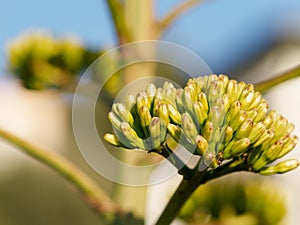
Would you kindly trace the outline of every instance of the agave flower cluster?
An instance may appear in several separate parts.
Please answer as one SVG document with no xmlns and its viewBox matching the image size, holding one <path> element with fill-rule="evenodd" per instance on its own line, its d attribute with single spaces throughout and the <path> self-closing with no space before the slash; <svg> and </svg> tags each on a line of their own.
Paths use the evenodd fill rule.
<svg viewBox="0 0 300 225">
<path fill-rule="evenodd" d="M 274 165 L 268 165 L 293 150 L 299 140 L 296 136 L 291 134 L 295 126 L 276 111 L 268 109 L 268 103 L 259 92 L 255 92 L 253 85 L 231 80 L 225 75 L 210 75 L 188 80 L 186 87 L 177 89 L 170 82 L 165 82 L 162 88 L 157 88 L 152 84 L 147 85 L 145 92 L 139 92 L 136 96 L 128 95 L 125 104 L 119 103 L 114 103 L 108 117 L 113 126 L 115 134 L 105 134 L 104 139 L 112 145 L 132 149 L 142 149 L 147 151 L 156 152 L 163 155 L 163 151 L 172 149 L 173 143 L 178 143 L 195 155 L 200 155 L 199 167 L 205 169 L 214 169 L 229 160 L 242 160 L 247 166 L 247 170 L 267 175 L 277 173 L 284 173 L 298 167 L 299 163 L 297 159 L 290 159 Z"/>
<path fill-rule="evenodd" d="M 83 46 L 79 41 L 72 37 L 64 38 L 56 38 L 48 32 L 42 31 L 34 31 L 32 32 L 27 32 L 8 43 L 7 50 L 9 64 L 8 65 L 9 70 L 22 79 L 25 87 L 31 89 L 42 89 L 51 86 L 55 86 L 59 87 L 67 83 L 71 77 L 78 73 L 82 68 L 85 58 L 87 57 Z"/>
</svg>

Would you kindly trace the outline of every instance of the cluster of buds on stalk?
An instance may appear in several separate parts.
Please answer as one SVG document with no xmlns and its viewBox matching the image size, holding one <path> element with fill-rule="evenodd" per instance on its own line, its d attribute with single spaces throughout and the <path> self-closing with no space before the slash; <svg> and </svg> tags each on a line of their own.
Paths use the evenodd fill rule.
<svg viewBox="0 0 300 225">
<path fill-rule="evenodd" d="M 176 142 L 192 153 L 200 156 L 199 165 L 200 170 L 216 168 L 229 160 L 242 162 L 247 165 L 245 170 L 267 175 L 278 173 L 285 173 L 298 167 L 299 163 L 297 159 L 289 159 L 274 165 L 269 164 L 289 153 L 297 144 L 298 138 L 291 134 L 294 129 L 294 125 L 276 111 L 269 109 L 267 101 L 262 97 L 261 93 L 255 91 L 253 85 L 231 80 L 225 75 L 211 75 L 190 79 L 185 87 L 176 89 L 172 83 L 165 82 L 162 88 L 158 88 L 153 84 L 148 85 L 145 92 L 139 92 L 136 96 L 128 95 L 125 104 L 119 103 L 114 103 L 108 117 L 114 129 L 114 134 L 107 134 L 103 137 L 109 144 L 129 149 L 140 149 L 165 155 L 162 151 L 170 151 Z"/>
</svg>

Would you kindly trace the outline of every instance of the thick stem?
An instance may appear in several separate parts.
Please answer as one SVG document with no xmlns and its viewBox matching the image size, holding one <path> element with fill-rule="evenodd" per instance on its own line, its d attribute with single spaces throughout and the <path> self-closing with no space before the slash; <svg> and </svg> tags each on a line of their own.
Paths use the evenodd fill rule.
<svg viewBox="0 0 300 225">
<path fill-rule="evenodd" d="M 230 173 L 244 170 L 247 171 L 248 169 L 247 165 L 243 164 L 242 159 L 240 162 L 235 161 L 229 162 L 221 166 L 216 169 L 208 171 L 209 170 L 199 171 L 189 180 L 183 179 L 181 183 L 167 205 L 165 209 L 156 223 L 156 225 L 169 225 L 176 217 L 179 213 L 182 207 L 186 201 L 199 186 L 209 181 Z"/>
<path fill-rule="evenodd" d="M 126 24 L 124 10 L 124 6 L 121 1 L 117 0 L 107 0 L 107 4 L 109 8 L 117 35 L 118 39 L 118 41 L 120 45 L 131 41 L 131 39 L 132 39 L 130 35 Z"/>
<path fill-rule="evenodd" d="M 292 69 L 285 72 L 267 80 L 255 84 L 255 87 L 256 91 L 262 92 L 266 92 L 267 91 L 273 87 L 283 82 L 300 76 L 300 64 Z"/>
<path fill-rule="evenodd" d="M 190 168 L 169 148 L 167 144 L 166 144 L 162 146 L 159 152 L 156 152 L 161 155 L 169 161 L 172 165 L 178 169 L 178 173 L 182 175 L 183 175 L 184 179 L 190 180 L 195 173 L 196 169 L 192 169 Z"/>
<path fill-rule="evenodd" d="M 197 188 L 199 185 L 203 184 L 204 180 L 203 179 L 205 172 L 200 172 L 202 173 L 198 173 L 190 180 L 183 179 L 176 191 L 173 195 L 165 209 L 156 223 L 156 225 L 169 225 L 174 219 L 178 214 L 180 210 L 184 204 L 191 195 Z"/>
<path fill-rule="evenodd" d="M 11 143 L 21 149 L 25 153 L 41 162 L 57 172 L 62 176 L 68 180 L 79 190 L 90 207 L 102 216 L 110 215 L 121 211 L 119 207 L 103 192 L 93 180 L 78 168 L 70 162 L 61 156 L 53 152 L 47 151 L 31 144 L 8 132 L 4 130 L 0 129 L 0 137 Z"/>
</svg>

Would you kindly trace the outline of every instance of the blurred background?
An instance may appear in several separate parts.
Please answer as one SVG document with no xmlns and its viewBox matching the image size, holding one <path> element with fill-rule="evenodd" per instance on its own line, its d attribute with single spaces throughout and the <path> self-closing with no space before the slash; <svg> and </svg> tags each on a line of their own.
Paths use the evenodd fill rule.
<svg viewBox="0 0 300 225">
<path fill-rule="evenodd" d="M 105 51 L 122 43 L 117 35 L 107 2 L 103 0 L 74 1 L 66 0 L 61 1 L 31 0 L 24 1 L 10 0 L 3 0 L 0 9 L 0 126 L 33 143 L 64 155 L 88 173 L 112 196 L 119 202 L 139 215 L 143 215 L 145 210 L 146 188 L 137 188 L 118 185 L 106 180 L 94 172 L 85 162 L 76 146 L 72 131 L 71 116 L 72 95 L 77 82 L 86 67 Z M 300 64 L 300 1 L 294 0 L 276 1 L 272 0 L 250 1 L 228 0 L 207 0 L 193 6 L 182 14 L 167 27 L 164 32 L 146 31 L 134 35 L 132 40 L 159 39 L 170 41 L 191 49 L 205 61 L 214 73 L 228 74 L 232 78 L 254 83 L 273 76 Z M 71 186 L 54 172 L 21 153 L 1 139 L 0 146 L 0 224 L 10 225 L 37 224 L 100 224 L 99 218 L 83 203 L 78 194 L 74 194 Z M 300 206 L 300 183 L 299 179 L 300 171 L 296 170 L 283 176 L 265 177 L 264 179 L 271 182 L 275 192 L 274 196 L 281 194 L 274 203 L 285 207 L 276 215 L 283 215 L 276 221 L 268 224 L 277 224 L 296 225 L 300 218 L 298 210 Z M 297 78 L 280 85 L 268 92 L 265 97 L 270 102 L 271 108 L 275 108 L 297 126 L 294 132 L 300 136 L 300 79 Z M 142 14 L 147 18 L 146 2 L 152 6 L 154 17 L 158 20 L 163 18 L 182 1 L 174 0 L 159 1 L 137 0 L 128 0 L 127 19 L 134 34 L 136 27 L 145 27 L 150 24 L 145 20 L 141 20 L 139 25 L 133 20 Z M 123 84 L 117 76 L 107 86 L 105 95 L 108 101 L 99 107 L 107 108 L 117 93 L 110 90 L 118 90 Z M 256 176 L 249 176 L 250 181 L 259 187 L 263 185 Z M 248 224 L 267 224 L 265 219 L 256 221 L 250 219 Z M 198 224 L 192 221 L 197 217 L 187 213 L 182 216 L 191 215 L 187 220 L 192 224 Z M 225 211 L 219 210 L 213 218 L 218 219 Z M 299 148 L 293 154 L 300 159 Z M 244 206 L 244 212 L 253 208 Z M 244 199 L 253 198 L 244 194 Z M 269 191 L 270 186 L 261 190 Z"/>
</svg>

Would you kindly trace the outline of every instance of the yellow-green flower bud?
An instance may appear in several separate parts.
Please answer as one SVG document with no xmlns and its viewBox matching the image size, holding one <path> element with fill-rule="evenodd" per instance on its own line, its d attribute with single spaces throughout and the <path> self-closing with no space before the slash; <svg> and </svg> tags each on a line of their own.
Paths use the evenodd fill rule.
<svg viewBox="0 0 300 225">
<path fill-rule="evenodd" d="M 185 112 L 185 104 L 184 106 L 182 98 L 183 94 L 183 91 L 184 93 L 183 89 L 178 89 L 176 93 L 176 97 L 175 102 L 176 102 L 176 106 L 179 112 L 181 113 Z"/>
<path fill-rule="evenodd" d="M 123 147 L 123 146 L 119 140 L 114 134 L 106 133 L 104 136 L 105 141 L 112 145 L 116 147 Z"/>
<path fill-rule="evenodd" d="M 173 139 L 178 143 L 180 142 L 181 135 L 181 131 L 180 127 L 177 126 L 172 124 L 168 124 L 167 127 L 168 132 Z"/>
<path fill-rule="evenodd" d="M 166 104 L 163 103 L 159 105 L 157 110 L 155 114 L 154 112 L 154 115 L 160 118 L 167 124 L 169 124 L 169 122 L 170 122 L 168 109 Z"/>
<path fill-rule="evenodd" d="M 236 80 L 229 80 L 227 87 L 227 93 L 231 94 L 230 95 L 230 102 L 233 102 L 237 100 L 237 87 L 238 85 Z"/>
<path fill-rule="evenodd" d="M 202 135 L 205 139 L 209 141 L 212 135 L 214 129 L 213 124 L 211 121 L 206 121 L 205 125 L 204 126 L 202 131 Z"/>
<path fill-rule="evenodd" d="M 171 118 L 172 122 L 174 122 L 176 124 L 180 125 L 181 123 L 181 115 L 177 110 L 172 104 L 167 104 L 168 109 L 170 118 Z"/>
<path fill-rule="evenodd" d="M 204 109 L 204 107 L 202 103 L 200 102 L 195 102 L 193 106 L 193 111 L 197 121 L 200 127 L 201 126 L 202 126 L 204 122 L 207 118 L 208 115 L 207 114 Z"/>
<path fill-rule="evenodd" d="M 156 94 L 156 86 L 152 83 L 151 83 L 147 85 L 146 88 L 146 92 L 148 96 L 148 98 L 151 104 L 153 101 L 154 97 Z"/>
<path fill-rule="evenodd" d="M 154 149 L 160 147 L 161 141 L 161 122 L 160 118 L 156 117 L 153 117 L 150 123 L 149 128 L 151 137 L 152 145 L 152 149 Z"/>
<path fill-rule="evenodd" d="M 206 95 L 204 92 L 202 92 L 198 94 L 198 100 L 203 106 L 203 110 L 206 114 L 208 111 L 208 103 Z"/>
<path fill-rule="evenodd" d="M 233 127 L 227 126 L 226 126 L 225 130 L 224 143 L 226 144 L 230 142 L 232 140 L 234 131 L 232 128 Z"/>
<path fill-rule="evenodd" d="M 121 122 L 118 117 L 117 117 L 115 113 L 111 112 L 108 113 L 108 118 L 112 125 L 115 129 L 120 129 L 120 126 Z"/>
<path fill-rule="evenodd" d="M 293 170 L 299 166 L 299 161 L 295 159 L 290 159 L 279 163 L 274 166 L 270 166 L 262 169 L 258 172 L 262 175 L 266 175 L 281 174 L 288 172 L 292 170 Z"/>
<path fill-rule="evenodd" d="M 253 126 L 253 121 L 250 119 L 246 119 L 240 126 L 237 130 L 235 134 L 235 138 L 238 139 L 240 139 L 244 137 L 248 137 L 252 130 Z"/>
<path fill-rule="evenodd" d="M 203 154 L 204 156 L 204 152 L 205 154 L 207 147 L 208 149 L 208 144 L 206 139 L 202 136 L 201 135 L 197 135 L 196 139 L 195 140 L 197 144 L 197 151 L 201 157 Z"/>
<path fill-rule="evenodd" d="M 182 113 L 182 129 L 185 135 L 192 144 L 198 134 L 197 128 L 194 123 L 191 117 L 188 113 L 184 113 L 183 115 Z"/>
<path fill-rule="evenodd" d="M 138 111 L 140 119 L 140 124 L 145 135 L 147 138 L 150 135 L 149 130 L 149 125 L 152 118 L 149 110 L 146 106 L 141 106 L 139 110 Z"/>
<path fill-rule="evenodd" d="M 134 120 L 132 115 L 129 110 L 127 110 L 123 104 L 119 103 L 114 103 L 112 109 L 114 110 L 115 107 L 116 114 L 120 117 L 122 121 L 127 122 L 131 125 L 133 124 Z"/>
<path fill-rule="evenodd" d="M 258 122 L 260 123 L 254 123 L 252 130 L 249 136 L 250 141 L 253 143 L 257 141 L 264 133 L 266 129 L 266 127 L 263 122 Z"/>
<path fill-rule="evenodd" d="M 145 146 L 142 139 L 138 137 L 137 133 L 130 127 L 129 123 L 125 122 L 121 122 L 120 127 L 121 130 L 125 137 L 127 138 L 129 142 L 134 144 L 137 148 L 144 149 L 145 149 Z M 127 143 L 121 143 L 124 144 L 126 146 L 128 146 Z"/>
<path fill-rule="evenodd" d="M 185 88 L 182 94 L 182 102 L 186 110 L 191 113 L 193 110 L 193 105 L 195 101 L 194 97 L 193 96 L 192 90 L 188 88 Z"/>
<path fill-rule="evenodd" d="M 287 154 L 293 149 L 294 149 L 298 142 L 298 137 L 294 135 L 293 136 L 289 136 L 285 139 L 287 139 L 278 157 L 279 158 L 280 158 Z"/>
<path fill-rule="evenodd" d="M 126 104 L 126 108 L 130 111 L 132 110 L 136 103 L 135 97 L 131 94 L 127 95 L 125 100 Z"/>
<path fill-rule="evenodd" d="M 250 141 L 248 138 L 242 138 L 244 139 L 236 140 L 238 141 L 233 140 L 226 146 L 223 152 L 223 157 L 224 159 L 228 159 L 236 157 L 240 155 L 246 151 L 248 146 L 249 146 L 251 142 Z"/>
<path fill-rule="evenodd" d="M 247 116 L 247 112 L 244 110 L 240 110 L 235 117 L 231 118 L 231 119 L 229 123 L 230 126 L 235 130 L 237 130 L 240 125 L 246 120 Z"/>
</svg>

